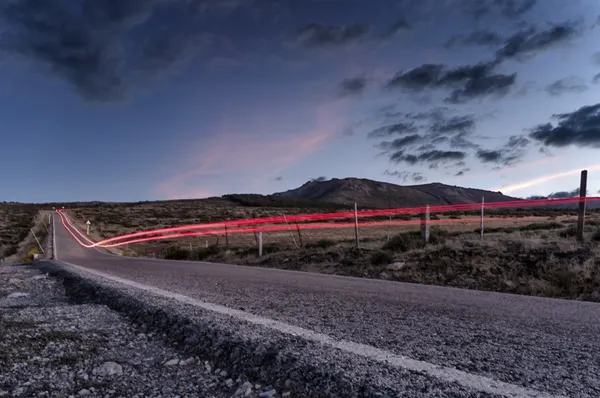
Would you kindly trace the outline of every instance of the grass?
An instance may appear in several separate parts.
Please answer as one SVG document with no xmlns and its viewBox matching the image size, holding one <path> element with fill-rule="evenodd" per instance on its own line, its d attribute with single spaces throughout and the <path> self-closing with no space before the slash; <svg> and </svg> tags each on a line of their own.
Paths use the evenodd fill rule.
<svg viewBox="0 0 600 398">
<path fill-rule="evenodd" d="M 40 207 L 37 205 L 1 202 L 0 205 L 0 258 L 16 255 L 19 250 L 19 243 L 26 239 L 29 233 L 29 229 L 34 226 L 34 220 L 38 212 Z"/>
</svg>

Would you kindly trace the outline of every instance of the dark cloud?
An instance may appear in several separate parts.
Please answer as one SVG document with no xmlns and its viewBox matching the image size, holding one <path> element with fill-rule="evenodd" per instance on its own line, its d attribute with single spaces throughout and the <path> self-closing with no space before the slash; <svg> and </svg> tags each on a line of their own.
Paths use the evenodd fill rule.
<svg viewBox="0 0 600 398">
<path fill-rule="evenodd" d="M 502 16 L 503 17 L 511 20 L 521 16 L 534 8 L 537 3 L 537 0 L 463 0 L 462 5 L 464 10 L 475 18 L 479 18 L 490 15 Z"/>
<path fill-rule="evenodd" d="M 452 37 L 444 44 L 444 47 L 451 48 L 459 46 L 496 46 L 501 44 L 505 41 L 499 34 L 493 31 L 483 30 L 477 30 L 479 31 L 474 31 L 468 34 L 459 34 Z"/>
<path fill-rule="evenodd" d="M 495 163 L 499 162 L 502 158 L 503 155 L 502 155 L 501 151 L 493 150 L 480 150 L 478 151 L 477 151 L 476 155 L 478 159 L 485 163 L 491 162 Z"/>
<path fill-rule="evenodd" d="M 499 64 L 496 60 L 472 65 L 450 68 L 440 64 L 425 64 L 411 70 L 398 72 L 387 84 L 387 88 L 398 88 L 408 90 L 412 92 L 421 91 L 428 89 L 443 89 L 451 91 L 446 101 L 450 103 L 462 103 L 476 98 L 480 98 L 492 95 L 504 95 L 516 83 L 516 73 L 508 75 L 493 73 Z"/>
<path fill-rule="evenodd" d="M 410 135 L 400 138 L 398 138 L 392 141 L 384 141 L 379 144 L 380 148 L 386 150 L 393 150 L 395 151 L 403 149 L 414 144 L 422 141 L 423 137 L 417 134 L 412 134 L 414 135 Z"/>
<path fill-rule="evenodd" d="M 136 73 L 141 72 L 146 76 L 156 77 L 191 58 L 204 41 L 194 32 L 184 32 L 176 30 L 166 30 L 155 36 L 150 33 L 144 44 L 136 43 L 130 31 L 152 18 L 155 8 L 165 6 L 176 6 L 171 0 L 107 0 L 103 1 L 85 0 L 71 4 L 54 0 L 41 1 L 31 0 L 10 1 L 0 7 L 0 21 L 6 29 L 0 42 L 0 50 L 37 62 L 47 67 L 49 71 L 65 80 L 88 100 L 106 102 L 126 99 L 130 95 L 132 82 L 144 83 Z"/>
<path fill-rule="evenodd" d="M 427 163 L 436 165 L 441 163 L 445 163 L 463 159 L 467 156 L 465 152 L 455 151 L 432 150 L 430 151 L 424 152 L 417 155 L 407 154 L 403 151 L 398 151 L 390 156 L 390 161 L 397 163 L 403 162 L 412 165 L 420 163 Z"/>
<path fill-rule="evenodd" d="M 385 30 L 381 35 L 381 39 L 386 40 L 390 39 L 404 32 L 406 32 L 412 29 L 412 26 L 404 19 L 399 19 Z"/>
<path fill-rule="evenodd" d="M 497 51 L 497 56 L 498 60 L 511 59 L 521 60 L 520 61 L 529 59 L 543 51 L 567 43 L 581 33 L 579 22 L 566 22 L 561 24 L 556 24 L 544 30 L 539 30 L 538 28 L 531 26 L 520 31 L 514 34 L 507 39 L 502 48 Z"/>
<path fill-rule="evenodd" d="M 387 176 L 394 177 L 400 179 L 404 182 L 412 181 L 413 182 L 422 182 L 426 180 L 424 175 L 422 173 L 418 172 L 396 171 L 385 170 L 383 174 Z"/>
<path fill-rule="evenodd" d="M 596 74 L 592 79 L 592 83 L 594 84 L 596 84 L 600 83 L 600 73 Z"/>
<path fill-rule="evenodd" d="M 275 179 L 275 181 L 283 181 L 283 177 L 281 176 L 277 176 Z"/>
<path fill-rule="evenodd" d="M 478 149 L 476 153 L 477 159 L 484 163 L 493 163 L 508 166 L 506 165 L 511 165 L 521 160 L 526 155 L 526 149 L 532 141 L 522 136 L 510 136 L 508 141 L 501 147 L 492 150 L 488 149 Z"/>
<path fill-rule="evenodd" d="M 552 96 L 559 96 L 563 94 L 570 93 L 580 93 L 589 89 L 582 78 L 574 76 L 571 76 L 558 80 L 546 86 L 545 91 Z"/>
<path fill-rule="evenodd" d="M 339 95 L 344 97 L 347 96 L 359 95 L 365 90 L 367 83 L 367 79 L 363 76 L 359 76 L 361 77 L 349 78 L 344 80 L 339 84 L 338 91 Z"/>
<path fill-rule="evenodd" d="M 469 167 L 464 169 L 460 170 L 455 174 L 455 177 L 462 176 L 466 173 L 470 171 Z"/>
<path fill-rule="evenodd" d="M 415 133 L 420 129 L 413 123 L 407 123 L 401 122 L 378 128 L 370 132 L 368 135 L 369 138 L 382 138 L 387 137 L 393 135 L 399 135 L 406 134 Z"/>
<path fill-rule="evenodd" d="M 555 199 L 561 199 L 568 198 L 581 195 L 580 194 L 580 188 L 576 188 L 571 191 L 560 191 L 551 193 L 547 195 L 536 195 L 526 198 L 530 200 L 535 200 L 544 198 Z"/>
<path fill-rule="evenodd" d="M 555 147 L 564 147 L 572 145 L 580 147 L 587 147 L 600 148 L 600 104 L 594 104 L 596 105 L 584 106 L 573 112 L 553 115 L 553 118 L 558 119 L 558 123 L 555 126 L 550 123 L 542 124 L 535 127 L 530 132 L 529 137 L 541 143 L 546 146 Z"/>
<path fill-rule="evenodd" d="M 360 24 L 356 24 L 345 26 L 337 26 L 325 25 L 317 23 L 312 23 L 299 29 L 296 33 L 296 41 L 302 45 L 309 47 L 338 46 L 353 42 L 358 40 L 365 36 L 368 31 L 368 26 Z"/>
</svg>

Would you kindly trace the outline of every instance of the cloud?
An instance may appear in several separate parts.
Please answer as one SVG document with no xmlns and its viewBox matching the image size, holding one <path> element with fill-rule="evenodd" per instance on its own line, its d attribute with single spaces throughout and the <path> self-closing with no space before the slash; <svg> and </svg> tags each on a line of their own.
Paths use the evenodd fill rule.
<svg viewBox="0 0 600 398">
<path fill-rule="evenodd" d="M 425 177 L 422 173 L 418 172 L 396 171 L 386 170 L 383 174 L 387 176 L 398 178 L 404 182 L 412 181 L 413 182 L 422 182 L 427 181 Z"/>
<path fill-rule="evenodd" d="M 432 150 L 430 151 L 424 152 L 417 155 L 407 154 L 403 151 L 398 151 L 390 156 L 390 160 L 395 163 L 403 162 L 412 165 L 427 163 L 435 165 L 442 163 L 446 163 L 458 160 L 462 160 L 466 158 L 466 152 L 454 151 Z"/>
<path fill-rule="evenodd" d="M 384 141 L 379 144 L 380 148 L 387 150 L 400 150 L 406 148 L 406 147 L 422 141 L 423 137 L 417 134 L 412 134 L 414 135 L 409 135 L 405 137 L 398 138 L 390 142 L 388 141 Z"/>
<path fill-rule="evenodd" d="M 533 9 L 537 3 L 537 0 L 463 0 L 462 5 L 463 9 L 472 16 L 478 19 L 488 15 L 500 16 L 511 20 L 519 17 Z"/>
<path fill-rule="evenodd" d="M 523 136 L 518 136 L 514 135 L 509 137 L 509 140 L 502 146 L 493 150 L 489 149 L 478 149 L 476 153 L 477 159 L 483 163 L 493 163 L 508 166 L 516 163 L 522 159 L 526 154 L 526 149 L 532 141 Z"/>
<path fill-rule="evenodd" d="M 558 123 L 555 126 L 550 123 L 542 124 L 535 127 L 530 132 L 529 137 L 541 143 L 546 146 L 555 147 L 564 147 L 572 145 L 580 147 L 587 147 L 600 148 L 600 104 L 594 104 L 596 105 L 584 106 L 573 112 L 553 115 L 553 118 L 558 119 Z"/>
<path fill-rule="evenodd" d="M 296 33 L 295 38 L 298 43 L 307 47 L 317 47 L 338 46 L 357 41 L 365 36 L 369 29 L 368 25 L 358 24 L 354 24 L 346 26 L 339 26 L 325 25 L 317 23 L 311 23 L 299 29 Z"/>
<path fill-rule="evenodd" d="M 582 78 L 574 76 L 570 76 L 558 80 L 546 86 L 545 91 L 552 96 L 558 96 L 562 95 L 566 93 L 580 93 L 585 91 L 589 89 Z"/>
<path fill-rule="evenodd" d="M 451 48 L 461 46 L 496 46 L 501 44 L 505 41 L 499 34 L 493 31 L 485 30 L 478 30 L 472 32 L 468 34 L 459 34 L 452 37 L 444 44 L 444 48 Z"/>
<path fill-rule="evenodd" d="M 531 200 L 544 198 L 555 199 L 561 199 L 568 198 L 576 196 L 579 196 L 580 188 L 576 188 L 571 191 L 564 191 L 554 192 L 547 195 L 536 195 L 526 198 Z"/>
<path fill-rule="evenodd" d="M 599 51 L 597 52 L 596 52 L 590 57 L 593 64 L 598 65 L 600 65 L 600 51 Z"/>
<path fill-rule="evenodd" d="M 593 24 L 591 28 L 593 29 L 599 27 L 600 27 L 600 15 L 599 15 L 596 20 L 594 24 Z"/>
<path fill-rule="evenodd" d="M 464 169 L 460 170 L 453 176 L 457 177 L 462 176 L 466 173 L 470 171 L 469 167 Z"/>
<path fill-rule="evenodd" d="M 516 73 L 508 75 L 493 73 L 499 64 L 496 60 L 477 64 L 450 68 L 441 64 L 424 64 L 406 72 L 401 71 L 388 81 L 387 87 L 391 89 L 403 89 L 412 92 L 417 92 L 432 89 L 442 89 L 450 92 L 445 102 L 454 103 L 463 103 L 473 99 L 494 95 L 499 96 L 506 94 L 516 81 Z"/>
<path fill-rule="evenodd" d="M 413 133 L 417 132 L 420 129 L 413 123 L 400 122 L 378 128 L 368 133 L 368 138 L 381 138 L 390 136 L 395 135 L 399 135 Z"/>
<path fill-rule="evenodd" d="M 365 90 L 367 83 L 367 78 L 363 76 L 358 77 L 345 79 L 339 84 L 338 91 L 339 95 L 343 97 L 359 95 Z"/>
<path fill-rule="evenodd" d="M 554 47 L 568 43 L 574 38 L 580 34 L 580 27 L 578 22 L 566 22 L 561 24 L 556 24 L 544 30 L 540 30 L 533 26 L 524 29 L 507 38 L 506 42 L 496 53 L 498 60 L 513 59 L 520 61 L 527 60 L 537 55 L 541 52 Z"/>
<path fill-rule="evenodd" d="M 282 181 L 283 181 L 283 177 L 281 176 L 277 176 L 276 178 L 275 176 L 275 181 L 279 182 Z"/>
<path fill-rule="evenodd" d="M 323 176 L 321 176 L 314 178 L 310 179 L 310 182 L 322 182 L 327 181 L 327 177 Z"/>
<path fill-rule="evenodd" d="M 382 33 L 380 38 L 383 40 L 388 40 L 397 36 L 402 33 L 406 32 L 412 29 L 412 26 L 404 19 L 400 19 L 391 25 Z"/>
<path fill-rule="evenodd" d="M 176 153 L 172 156 L 177 160 L 178 166 L 164 166 L 174 173 L 172 177 L 160 182 L 155 188 L 160 197 L 175 198 L 195 197 L 196 190 L 201 186 L 203 191 L 212 195 L 230 193 L 232 181 L 241 189 L 256 191 L 261 189 L 261 185 L 265 183 L 263 171 L 267 170 L 274 175 L 282 175 L 285 170 L 323 147 L 329 139 L 333 138 L 343 125 L 344 121 L 338 114 L 340 108 L 339 104 L 329 103 L 316 106 L 314 110 L 315 125 L 313 129 L 305 131 L 296 131 L 286 122 L 277 125 L 277 119 L 263 121 L 259 118 L 256 123 L 246 123 L 240 126 L 235 120 L 227 121 L 213 133 L 195 144 L 195 148 L 189 152 L 190 156 L 185 162 L 183 171 L 181 163 L 182 153 Z M 284 132 L 272 135 L 271 131 Z"/>
<path fill-rule="evenodd" d="M 134 40 L 131 31 L 151 19 L 155 8 L 176 4 L 169 0 L 107 0 L 103 1 L 85 0 L 79 2 L 81 9 L 76 12 L 66 7 L 64 2 L 49 0 L 41 2 L 33 0 L 19 0 L 0 6 L 0 20 L 6 30 L 0 42 L 0 50 L 46 66 L 53 74 L 65 80 L 88 100 L 104 102 L 125 100 L 129 97 L 139 66 L 143 64 L 145 77 L 159 75 L 193 56 L 195 50 L 202 41 L 195 32 L 166 31 L 142 45 Z"/>
<path fill-rule="evenodd" d="M 594 84 L 596 84 L 600 83 L 600 73 L 596 74 L 592 79 L 592 83 Z"/>
</svg>

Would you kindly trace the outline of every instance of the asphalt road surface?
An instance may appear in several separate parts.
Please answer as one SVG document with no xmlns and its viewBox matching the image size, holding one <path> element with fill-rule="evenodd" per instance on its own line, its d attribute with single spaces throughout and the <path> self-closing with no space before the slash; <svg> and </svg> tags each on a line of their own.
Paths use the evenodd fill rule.
<svg viewBox="0 0 600 398">
<path fill-rule="evenodd" d="M 334 337 L 329 344 L 350 352 L 362 351 L 361 355 L 385 355 L 396 361 L 397 366 L 420 370 L 450 383 L 462 377 L 460 384 L 484 392 L 491 388 L 508 396 L 600 396 L 600 304 L 549 299 L 402 283 L 220 264 L 118 257 L 82 247 L 74 240 L 61 223 L 59 217 L 55 217 L 57 256 L 59 260 L 159 289 L 235 310 L 235 314 L 247 314 L 276 321 L 279 330 L 288 326 L 296 332 L 314 339 Z M 479 387 L 491 381 L 492 387 Z"/>
</svg>

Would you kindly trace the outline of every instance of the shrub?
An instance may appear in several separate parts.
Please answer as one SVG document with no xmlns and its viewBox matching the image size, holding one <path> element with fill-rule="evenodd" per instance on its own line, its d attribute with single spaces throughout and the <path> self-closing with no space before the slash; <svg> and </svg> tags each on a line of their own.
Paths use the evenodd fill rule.
<svg viewBox="0 0 600 398">
<path fill-rule="evenodd" d="M 388 252 L 384 251 L 378 251 L 374 253 L 373 253 L 370 260 L 371 264 L 376 266 L 381 265 L 386 265 L 390 264 L 393 260 L 393 256 Z"/>
<path fill-rule="evenodd" d="M 172 246 L 168 248 L 167 247 L 167 251 L 165 255 L 165 259 L 176 260 L 185 260 L 189 258 L 190 254 L 189 250 L 184 249 L 176 247 L 177 246 Z"/>
<path fill-rule="evenodd" d="M 317 248 L 326 249 L 331 247 L 335 245 L 337 243 L 329 239 L 321 239 L 316 242 L 312 243 L 309 243 L 304 246 L 307 248 Z"/>
<path fill-rule="evenodd" d="M 600 229 L 597 229 L 592 235 L 591 239 L 594 241 L 600 241 Z"/>
<path fill-rule="evenodd" d="M 575 226 L 572 226 L 568 228 L 560 231 L 559 234 L 559 236 L 563 238 L 567 238 L 576 236 L 577 231 Z"/>
<path fill-rule="evenodd" d="M 221 252 L 220 251 L 219 247 L 215 245 L 212 245 L 204 248 L 200 248 L 192 252 L 192 253 L 191 257 L 195 260 L 201 261 L 213 256 L 217 255 Z"/>
<path fill-rule="evenodd" d="M 382 250 L 394 252 L 405 252 L 417 248 L 424 247 L 421 239 L 420 232 L 408 232 L 406 233 L 402 233 L 394 236 L 382 246 Z"/>
</svg>

